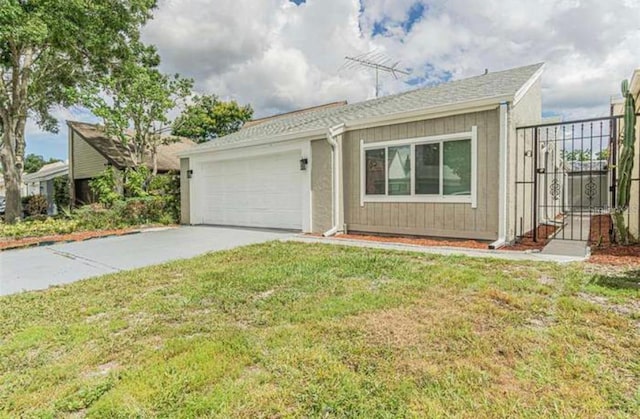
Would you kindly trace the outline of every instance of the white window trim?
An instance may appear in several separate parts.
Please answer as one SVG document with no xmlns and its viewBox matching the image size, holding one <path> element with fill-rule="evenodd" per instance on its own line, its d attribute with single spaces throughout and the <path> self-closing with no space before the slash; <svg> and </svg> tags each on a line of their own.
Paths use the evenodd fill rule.
<svg viewBox="0 0 640 419">
<path fill-rule="evenodd" d="M 471 131 L 443 135 L 422 137 L 407 139 L 366 143 L 360 139 L 360 205 L 370 202 L 404 203 L 408 202 L 429 203 L 461 203 L 470 204 L 472 208 L 477 208 L 477 126 L 472 126 Z M 459 196 L 453 195 L 443 195 L 443 182 L 440 183 L 440 195 L 415 195 L 415 145 L 460 140 L 467 140 L 471 139 L 471 194 Z M 402 146 L 408 144 L 411 148 L 412 167 L 411 174 L 411 195 L 388 195 L 388 179 L 385 183 L 385 195 L 365 195 L 366 181 L 366 150 L 381 148 L 385 148 L 385 166 L 387 162 L 387 146 Z M 439 147 L 441 163 L 443 160 L 443 146 Z M 440 179 L 443 179 L 443 165 L 440 164 Z M 384 168 L 386 174 L 388 169 Z"/>
</svg>

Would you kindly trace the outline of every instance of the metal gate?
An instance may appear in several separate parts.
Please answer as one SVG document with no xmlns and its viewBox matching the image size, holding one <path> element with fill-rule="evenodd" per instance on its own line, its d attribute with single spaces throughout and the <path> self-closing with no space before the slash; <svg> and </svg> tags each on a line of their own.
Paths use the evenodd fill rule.
<svg viewBox="0 0 640 419">
<path fill-rule="evenodd" d="M 518 127 L 515 148 L 515 202 L 514 227 L 517 239 L 529 239 L 537 242 L 553 237 L 566 240 L 589 240 L 592 225 L 608 221 L 603 215 L 607 215 L 615 204 L 616 190 L 616 164 L 618 156 L 618 135 L 622 117 L 616 116 Z M 605 230 L 610 227 L 601 225 Z"/>
</svg>

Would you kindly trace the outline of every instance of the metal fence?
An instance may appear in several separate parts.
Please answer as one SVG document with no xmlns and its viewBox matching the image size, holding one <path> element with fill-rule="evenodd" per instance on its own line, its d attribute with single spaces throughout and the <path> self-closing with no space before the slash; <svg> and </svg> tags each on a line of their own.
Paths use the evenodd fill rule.
<svg viewBox="0 0 640 419">
<path fill-rule="evenodd" d="M 615 208 L 618 178 L 617 165 L 620 149 L 622 117 L 615 116 L 527 126 L 516 128 L 517 140 L 515 147 L 515 179 L 514 228 L 518 240 L 528 239 L 535 241 L 545 240 L 551 236 L 566 240 L 587 240 L 591 237 L 613 234 L 606 216 Z M 640 196 L 640 161 L 636 161 L 632 183 L 632 202 L 624 214 L 632 234 L 638 234 L 640 222 L 639 200 Z"/>
</svg>

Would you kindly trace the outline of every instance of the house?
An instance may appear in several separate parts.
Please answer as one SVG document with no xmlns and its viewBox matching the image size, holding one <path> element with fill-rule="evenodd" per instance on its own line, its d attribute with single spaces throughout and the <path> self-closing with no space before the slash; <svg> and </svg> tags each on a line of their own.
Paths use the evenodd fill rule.
<svg viewBox="0 0 640 419">
<path fill-rule="evenodd" d="M 66 121 L 69 128 L 69 155 L 70 192 L 71 202 L 77 205 L 89 203 L 94 201 L 89 185 L 89 181 L 100 174 L 109 166 L 121 170 L 134 165 L 130 150 L 120 141 L 106 134 L 101 125 L 72 121 Z M 192 147 L 196 144 L 187 138 L 179 138 L 178 140 L 159 147 L 157 153 L 157 165 L 158 173 L 164 173 L 173 171 L 177 173 L 180 169 L 179 153 Z M 151 157 L 149 152 L 144 160 L 148 167 L 152 167 Z"/>
<path fill-rule="evenodd" d="M 509 220 L 513 208 L 516 125 L 540 123 L 541 119 L 541 77 L 543 65 L 537 64 L 478 76 L 361 102 L 284 115 L 245 128 L 235 133 L 195 147 L 181 153 L 182 222 L 186 224 L 205 224 L 288 229 L 330 235 L 344 231 L 433 236 L 487 240 L 497 247 L 514 238 L 514 223 Z"/>
<path fill-rule="evenodd" d="M 636 128 L 636 136 L 635 151 L 634 166 L 631 178 L 632 180 L 629 209 L 628 214 L 628 226 L 631 234 L 636 238 L 640 238 L 640 117 L 637 117 Z M 630 80 L 629 89 L 635 99 L 636 109 L 636 114 L 640 114 L 640 68 L 634 71 Z M 624 114 L 624 100 L 614 98 L 611 102 L 611 116 L 618 116 Z M 620 133 L 623 129 L 623 125 L 621 122 Z"/>
<path fill-rule="evenodd" d="M 55 201 L 55 191 L 54 182 L 56 178 L 60 178 L 68 175 L 69 171 L 69 166 L 68 162 L 56 162 L 44 165 L 41 169 L 36 172 L 23 175 L 23 185 L 22 196 L 41 195 L 47 198 L 48 208 L 47 213 L 54 216 L 58 211 Z"/>
</svg>

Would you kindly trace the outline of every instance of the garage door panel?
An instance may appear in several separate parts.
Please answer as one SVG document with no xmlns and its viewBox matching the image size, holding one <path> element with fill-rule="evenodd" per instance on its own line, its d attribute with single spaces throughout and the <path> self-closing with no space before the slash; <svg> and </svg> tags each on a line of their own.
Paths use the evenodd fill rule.
<svg viewBox="0 0 640 419">
<path fill-rule="evenodd" d="M 203 189 L 202 223 L 213 224 L 298 229 L 302 229 L 302 197 L 303 173 L 299 169 L 300 152 L 296 151 L 239 160 L 229 160 L 210 163 L 204 166 L 202 171 Z"/>
</svg>

